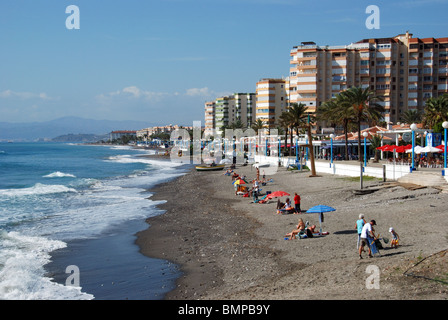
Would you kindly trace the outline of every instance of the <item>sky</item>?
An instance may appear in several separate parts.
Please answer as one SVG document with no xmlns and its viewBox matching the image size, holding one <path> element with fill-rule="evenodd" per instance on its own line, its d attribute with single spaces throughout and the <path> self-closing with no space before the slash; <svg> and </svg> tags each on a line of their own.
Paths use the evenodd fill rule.
<svg viewBox="0 0 448 320">
<path fill-rule="evenodd" d="M 407 31 L 420 38 L 435 37 L 448 37 L 447 0 L 382 1 L 350 0 L 346 1 L 326 0 L 152 0 L 1 0 L 0 5 L 0 122 L 24 122 L 47 121 L 66 116 L 73 116 L 101 120 L 142 120 L 160 125 L 175 124 L 191 126 L 195 120 L 204 124 L 204 103 L 233 92 L 255 92 L 256 82 L 263 78 L 288 77 L 290 50 L 301 42 L 312 41 L 319 45 L 346 45 L 367 38 L 392 37 Z M 375 5 L 379 10 L 379 29 L 370 29 L 365 24 L 373 12 L 365 13 L 368 5 Z M 71 4 L 79 8 L 79 29 L 67 29 L 66 20 L 73 23 L 73 11 L 65 11 Z"/>
</svg>

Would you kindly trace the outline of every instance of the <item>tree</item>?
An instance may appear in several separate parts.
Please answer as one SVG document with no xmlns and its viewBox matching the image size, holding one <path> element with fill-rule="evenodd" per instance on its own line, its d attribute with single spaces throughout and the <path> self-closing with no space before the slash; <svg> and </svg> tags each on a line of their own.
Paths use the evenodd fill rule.
<svg viewBox="0 0 448 320">
<path fill-rule="evenodd" d="M 433 128 L 437 123 L 441 123 L 444 121 L 448 121 L 448 94 L 443 95 L 436 98 L 430 98 L 426 100 L 424 112 L 423 123 L 425 127 Z"/>
<path fill-rule="evenodd" d="M 259 130 L 262 130 L 264 127 L 264 123 L 261 119 L 257 119 L 256 121 L 251 124 L 251 127 L 256 133 L 258 136 Z"/>
<path fill-rule="evenodd" d="M 291 118 L 291 114 L 287 111 L 283 111 L 279 118 L 279 125 L 283 128 L 285 129 L 285 148 L 284 152 L 286 152 L 287 148 L 287 141 L 289 128 L 292 121 Z"/>
<path fill-rule="evenodd" d="M 404 123 L 409 124 L 416 123 L 420 123 L 422 120 L 422 114 L 420 111 L 416 110 L 407 110 L 402 114 L 401 119 Z"/>
<path fill-rule="evenodd" d="M 378 134 L 374 134 L 376 135 L 372 135 L 372 136 L 369 140 L 370 144 L 370 148 L 374 150 L 374 163 L 378 163 L 379 161 L 379 154 L 378 156 L 379 150 L 376 149 L 381 146 L 382 141 L 382 137 Z"/>
<path fill-rule="evenodd" d="M 344 99 L 343 95 L 338 94 L 336 97 L 324 103 L 317 111 L 317 115 L 319 120 L 326 120 L 332 122 L 336 124 L 342 125 L 345 137 L 345 160 L 348 160 L 348 132 L 349 124 L 353 121 L 354 117 L 354 110 L 348 101 Z"/>
<path fill-rule="evenodd" d="M 289 107 L 287 112 L 291 115 L 289 117 L 290 121 L 291 133 L 290 140 L 290 144 L 292 148 L 293 142 L 293 128 L 294 130 L 295 128 L 297 136 L 299 133 L 299 129 L 304 127 L 308 122 L 314 122 L 314 117 L 310 117 L 312 116 L 307 112 L 308 107 L 302 103 L 298 104 L 296 103 L 292 103 Z"/>
<path fill-rule="evenodd" d="M 241 129 L 245 128 L 245 126 L 241 120 L 239 119 L 238 119 L 234 122 L 232 122 L 229 126 L 230 129 Z"/>
<path fill-rule="evenodd" d="M 375 93 L 367 88 L 364 89 L 360 87 L 353 87 L 340 93 L 347 104 L 348 103 L 353 109 L 353 121 L 357 124 L 358 138 L 358 153 L 359 161 L 362 161 L 361 152 L 362 154 L 361 141 L 361 123 L 364 122 L 375 121 L 379 121 L 382 117 L 382 113 L 386 110 L 383 106 L 378 104 L 377 101 L 382 101 L 381 97 L 375 95 Z"/>
</svg>

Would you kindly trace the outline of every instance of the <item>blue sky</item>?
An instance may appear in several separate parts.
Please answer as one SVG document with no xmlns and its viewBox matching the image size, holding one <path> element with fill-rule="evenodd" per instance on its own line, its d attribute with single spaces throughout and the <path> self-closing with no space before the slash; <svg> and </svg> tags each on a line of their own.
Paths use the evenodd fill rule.
<svg viewBox="0 0 448 320">
<path fill-rule="evenodd" d="M 448 0 L 383 1 L 369 0 L 344 1 L 260 0 L 88 0 L 1 0 L 0 5 L 0 121 L 17 122 L 48 121 L 63 116 L 77 116 L 94 119 L 123 120 L 144 120 L 160 124 L 173 124 L 190 125 L 196 120 L 204 122 L 204 102 L 232 92 L 255 92 L 256 83 L 260 78 L 289 76 L 289 50 L 303 41 L 313 41 L 320 45 L 345 45 L 366 38 L 391 37 L 409 30 L 416 37 L 448 37 L 447 18 Z M 65 23 L 68 16 L 65 8 L 74 4 L 80 8 L 80 30 L 67 30 Z M 380 10 L 380 29 L 368 29 L 364 24 L 369 15 L 365 12 L 368 5 L 377 5 Z"/>
</svg>

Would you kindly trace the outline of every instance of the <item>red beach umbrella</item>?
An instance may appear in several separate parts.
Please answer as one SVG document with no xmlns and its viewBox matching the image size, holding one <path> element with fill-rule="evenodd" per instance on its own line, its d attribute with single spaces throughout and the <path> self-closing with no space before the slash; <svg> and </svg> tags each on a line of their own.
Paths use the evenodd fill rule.
<svg viewBox="0 0 448 320">
<path fill-rule="evenodd" d="M 268 195 L 268 198 L 280 197 L 285 196 L 290 196 L 290 194 L 286 192 L 282 191 L 276 191 Z"/>
<path fill-rule="evenodd" d="M 441 149 L 443 152 L 445 150 L 445 146 L 443 145 L 438 145 L 440 146 L 436 146 L 436 148 Z"/>
<path fill-rule="evenodd" d="M 412 148 L 412 145 L 411 148 L 407 148 L 407 146 L 399 146 L 395 148 L 395 151 L 399 153 L 402 153 L 407 152 L 405 151 Z"/>
</svg>

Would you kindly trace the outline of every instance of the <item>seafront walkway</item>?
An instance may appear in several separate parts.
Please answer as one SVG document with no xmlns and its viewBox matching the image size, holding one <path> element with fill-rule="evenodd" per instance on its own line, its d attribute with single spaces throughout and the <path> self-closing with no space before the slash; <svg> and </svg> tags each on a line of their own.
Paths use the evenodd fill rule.
<svg viewBox="0 0 448 320">
<path fill-rule="evenodd" d="M 413 184 L 423 186 L 431 186 L 440 188 L 443 191 L 448 191 L 448 181 L 447 176 L 443 174 L 445 168 L 441 167 L 432 168 L 418 167 L 413 171 L 409 165 L 396 162 L 392 162 L 385 160 L 380 160 L 376 163 L 371 160 L 364 167 L 364 163 L 357 160 L 337 160 L 332 163 L 328 160 L 323 160 L 319 159 L 315 161 L 315 169 L 317 174 L 321 173 L 325 173 L 344 176 L 360 177 L 362 171 L 363 176 L 368 176 L 383 179 L 383 181 L 395 181 L 401 183 Z M 272 165 L 274 161 L 278 162 L 278 158 L 258 156 L 255 160 L 261 166 Z M 296 164 L 296 157 L 285 157 L 280 160 L 280 166 L 285 167 Z M 311 168 L 311 162 L 303 160 L 302 164 L 307 166 L 307 170 Z"/>
</svg>

